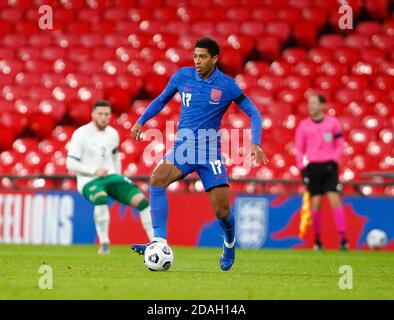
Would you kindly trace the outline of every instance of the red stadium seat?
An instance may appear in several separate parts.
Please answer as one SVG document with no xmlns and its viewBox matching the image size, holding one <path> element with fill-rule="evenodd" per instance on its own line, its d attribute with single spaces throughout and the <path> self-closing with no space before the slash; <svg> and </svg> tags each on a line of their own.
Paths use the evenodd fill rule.
<svg viewBox="0 0 394 320">
<path fill-rule="evenodd" d="M 54 9 L 53 12 L 54 21 L 60 21 L 64 23 L 69 23 L 73 21 L 75 17 L 75 11 L 71 10 L 65 8 L 57 7 L 55 11 Z"/>
<path fill-rule="evenodd" d="M 310 83 L 309 84 L 309 79 L 306 77 L 292 75 L 287 77 L 286 77 L 283 82 L 284 87 L 294 90 L 305 90 L 309 87 Z"/>
<path fill-rule="evenodd" d="M 320 68 L 320 74 L 321 74 L 329 76 L 333 76 L 338 75 L 336 76 L 341 76 L 347 73 L 347 67 L 344 65 L 338 62 L 332 61 L 327 61 L 323 63 Z"/>
<path fill-rule="evenodd" d="M 322 75 L 315 78 L 315 86 L 316 86 L 321 89 L 326 90 L 333 91 L 337 89 L 340 85 L 340 77 L 336 76 L 324 76 Z"/>
<path fill-rule="evenodd" d="M 32 73 L 19 72 L 15 77 L 15 82 L 18 86 L 22 86 L 24 87 L 38 85 L 40 81 L 40 75 L 34 73 L 30 74 Z"/>
<path fill-rule="evenodd" d="M 4 59 L 0 60 L 0 74 L 14 76 L 20 72 L 23 71 L 24 67 L 23 63 L 17 60 L 9 60 Z"/>
<path fill-rule="evenodd" d="M 41 83 L 44 87 L 49 88 L 53 88 L 57 86 L 60 86 L 64 84 L 64 78 L 62 75 L 49 73 L 43 73 L 41 77 Z"/>
<path fill-rule="evenodd" d="M 366 89 L 369 85 L 369 84 L 368 80 L 364 77 L 360 76 L 345 75 L 341 77 L 341 81 L 348 89 L 355 90 L 362 90 Z"/>
<path fill-rule="evenodd" d="M 344 111 L 345 107 L 345 105 L 341 103 L 335 102 L 329 102 L 328 105 L 327 112 L 332 116 L 333 116 L 337 117 L 342 115 Z"/>
<path fill-rule="evenodd" d="M 126 8 L 118 7 L 109 7 L 111 8 L 106 8 L 104 12 L 103 13 L 103 18 L 107 20 L 116 22 L 127 18 L 127 11 L 124 9 Z"/>
<path fill-rule="evenodd" d="M 250 89 L 246 91 L 245 92 L 257 106 L 262 105 L 270 105 L 274 100 L 274 93 L 270 90 L 263 89 L 263 88 L 256 87 Z"/>
<path fill-rule="evenodd" d="M 259 36 L 257 40 L 257 49 L 261 57 L 264 59 L 271 61 L 278 59 L 279 59 L 280 55 L 280 43 L 278 39 L 274 36 L 265 34 L 260 36 Z"/>
<path fill-rule="evenodd" d="M 153 35 L 154 34 L 161 33 L 162 31 L 162 23 L 158 21 L 150 20 L 142 20 L 140 24 L 140 32 L 141 32 Z"/>
<path fill-rule="evenodd" d="M 382 26 L 380 23 L 373 21 L 363 21 L 358 24 L 355 31 L 362 35 L 364 35 L 370 37 L 373 35 L 378 34 L 382 31 Z"/>
<path fill-rule="evenodd" d="M 362 93 L 362 97 L 364 100 L 365 101 L 369 103 L 376 103 L 385 100 L 385 95 L 381 90 L 370 88 L 371 89 L 367 89 Z"/>
<path fill-rule="evenodd" d="M 1 135 L 0 144 L 0 151 L 2 151 L 10 149 L 17 135 L 14 131 L 9 129 L 10 128 L 1 127 L 0 125 L 0 137 Z"/>
<path fill-rule="evenodd" d="M 132 7 L 132 8 L 128 10 L 128 16 L 129 20 L 136 22 L 141 22 L 141 21 L 149 19 L 151 16 L 151 12 L 148 8 L 140 7 Z"/>
<path fill-rule="evenodd" d="M 18 8 L 14 8 L 6 7 L 0 11 L 0 16 L 1 20 L 13 23 L 17 23 L 22 20 L 23 11 Z"/>
<path fill-rule="evenodd" d="M 38 24 L 36 21 L 19 21 L 16 25 L 16 31 L 21 34 L 25 34 L 26 36 L 30 36 L 40 31 Z"/>
<path fill-rule="evenodd" d="M 293 65 L 284 61 L 274 61 L 270 66 L 270 73 L 277 76 L 285 76 L 291 73 L 293 66 Z"/>
<path fill-rule="evenodd" d="M 38 150 L 38 140 L 34 138 L 20 138 L 16 140 L 15 140 L 12 146 L 13 150 L 17 153 L 25 155 L 26 154 L 30 151 L 33 150 Z"/>
<path fill-rule="evenodd" d="M 266 90 L 272 91 L 275 92 L 281 88 L 283 80 L 283 76 L 272 75 L 266 74 L 268 75 L 263 75 L 262 77 L 258 78 L 258 86 L 263 88 Z"/>
<path fill-rule="evenodd" d="M 363 102 L 352 102 L 345 107 L 344 108 L 343 113 L 354 117 L 359 119 L 361 122 L 361 119 L 360 118 L 364 116 L 370 111 L 371 107 L 372 106 Z"/>
<path fill-rule="evenodd" d="M 283 101 L 283 102 L 296 104 L 304 100 L 305 99 L 304 94 L 305 89 L 283 89 L 278 92 L 277 96 L 279 100 Z"/>
<path fill-rule="evenodd" d="M 356 102 L 360 100 L 361 96 L 360 91 L 356 90 L 346 89 L 340 89 L 336 92 L 335 97 L 336 101 L 339 102 L 346 104 L 348 104 L 352 102 Z"/>
<path fill-rule="evenodd" d="M 373 83 L 375 87 L 381 90 L 385 91 L 389 91 L 394 90 L 394 79 L 393 77 L 385 76 L 378 76 L 378 77 L 374 79 Z"/>
<path fill-rule="evenodd" d="M 98 33 L 102 35 L 108 34 L 116 32 L 117 26 L 117 22 L 113 21 L 99 21 L 99 22 L 94 24 L 92 30 L 93 31 Z"/>
<path fill-rule="evenodd" d="M 192 62 L 192 56 L 190 52 L 190 50 L 179 48 L 170 48 L 166 51 L 165 55 L 166 59 L 170 60 L 173 63 L 179 66 L 189 66 Z"/>
<path fill-rule="evenodd" d="M 227 12 L 227 19 L 231 21 L 235 21 L 240 22 L 249 21 L 251 18 L 251 10 L 248 9 L 250 8 L 242 7 L 234 7 L 230 6 Z"/>
<path fill-rule="evenodd" d="M 161 7 L 159 6 L 153 10 L 152 16 L 158 21 L 162 21 L 164 23 L 170 21 L 176 20 L 179 18 L 177 13 L 177 9 L 173 7 Z"/>
<path fill-rule="evenodd" d="M 346 36 L 344 40 L 344 45 L 348 47 L 353 48 L 360 50 L 362 50 L 366 47 L 370 45 L 370 41 L 369 37 L 364 35 L 358 34 L 351 34 L 347 36 Z"/>
<path fill-rule="evenodd" d="M 87 75 L 95 75 L 93 74 L 104 72 L 103 63 L 103 62 L 96 60 L 91 59 L 89 60 L 79 64 L 79 68 L 76 70 L 80 73 Z M 112 70 L 116 71 L 116 69 L 115 68 L 111 69 L 113 68 L 109 69 Z M 111 73 L 108 73 L 108 69 L 106 73 L 107 73 L 111 75 Z"/>
<path fill-rule="evenodd" d="M 294 70 L 295 74 L 297 74 L 299 75 L 313 78 L 317 75 L 319 67 L 318 65 L 310 61 L 303 61 L 305 62 L 300 62 L 295 65 Z"/>
<path fill-rule="evenodd" d="M 16 136 L 20 135 L 24 130 L 27 126 L 28 121 L 26 115 L 16 112 L 16 110 L 10 110 L 8 111 L 4 110 L 0 116 L 0 126 L 14 132 Z"/>
<path fill-rule="evenodd" d="M 356 152 L 365 151 L 365 149 L 370 141 L 375 140 L 376 134 L 372 132 L 365 129 L 352 129 L 349 134 L 349 143 L 355 148 Z"/>
<path fill-rule="evenodd" d="M 308 54 L 306 50 L 302 48 L 298 48 L 297 47 L 293 48 L 288 48 L 284 50 L 282 54 L 282 58 L 287 62 L 293 64 L 303 61 L 307 58 L 307 54 Z"/>
<path fill-rule="evenodd" d="M 256 76 L 263 75 L 267 73 L 268 73 L 270 66 L 267 62 L 263 61 L 250 61 L 246 63 L 244 67 L 244 72 L 252 76 Z"/>
<path fill-rule="evenodd" d="M 40 101 L 43 99 L 47 99 L 51 97 L 52 90 L 51 89 L 40 86 L 33 86 L 29 88 L 27 93 L 27 97 L 34 101 Z"/>
<path fill-rule="evenodd" d="M 50 35 L 51 34 L 42 33 L 38 33 L 30 36 L 28 40 L 28 45 L 33 47 L 44 48 L 49 47 L 52 43 L 52 39 Z"/>
<path fill-rule="evenodd" d="M 86 34 L 82 34 L 79 38 L 79 45 L 80 43 L 81 47 L 88 48 L 95 48 L 100 46 L 101 45 L 102 37 L 100 34 L 94 33 L 84 33 Z"/>
<path fill-rule="evenodd" d="M 240 33 L 240 29 L 241 29 L 240 25 L 238 22 L 228 21 L 221 21 L 216 24 L 216 31 L 220 34 L 226 36 L 233 34 L 237 34 Z M 251 34 L 247 32 L 249 31 L 247 28 L 244 30 L 246 34 Z"/>
<path fill-rule="evenodd" d="M 368 130 L 374 132 L 378 132 L 382 130 L 385 126 L 386 122 L 385 120 L 379 117 L 371 115 L 368 115 L 363 118 L 361 122 L 362 126 L 366 128 Z"/>
<path fill-rule="evenodd" d="M 252 21 L 246 21 L 241 24 L 240 28 L 240 32 L 241 32 L 246 35 L 251 36 L 258 38 L 264 33 L 264 26 L 262 22 L 254 20 L 250 20 Z"/>
<path fill-rule="evenodd" d="M 47 99 L 40 101 L 40 102 L 38 106 L 38 111 L 43 114 L 47 114 L 54 118 L 55 120 L 56 121 L 60 121 L 62 119 L 66 112 L 66 108 L 64 104 L 60 102 L 56 101 L 52 99 Z"/>
<path fill-rule="evenodd" d="M 161 58 L 163 53 L 161 53 L 163 52 L 159 49 L 148 47 L 144 47 L 140 52 L 140 58 L 151 64 L 153 64 L 153 63 Z"/>
<path fill-rule="evenodd" d="M 67 24 L 67 32 L 73 34 L 77 35 L 81 35 L 87 33 L 89 33 L 91 30 L 91 25 L 89 22 L 85 21 L 73 21 Z"/>
<path fill-rule="evenodd" d="M 33 134 L 40 139 L 42 139 L 50 135 L 52 131 L 55 126 L 55 120 L 52 116 L 47 114 L 38 113 L 29 117 L 29 127 Z"/>
<path fill-rule="evenodd" d="M 1 21 L 0 19 L 0 34 L 3 38 L 3 36 L 11 33 L 13 29 L 13 24 L 11 22 Z M 1 39 L 0 42 L 1 44 Z"/>
<path fill-rule="evenodd" d="M 327 12 L 321 8 L 314 6 L 304 6 L 303 5 L 301 14 L 302 18 L 313 23 L 318 29 L 322 28 L 325 24 L 327 20 Z"/>
<path fill-rule="evenodd" d="M 369 48 L 364 48 L 361 53 L 361 56 L 362 60 L 366 62 L 366 63 L 377 64 L 385 60 L 386 52 L 382 49 L 377 48 L 373 47 L 367 47 Z"/>
<path fill-rule="evenodd" d="M 327 61 L 331 60 L 332 56 L 332 50 L 331 50 L 327 48 L 322 48 L 318 47 L 310 50 L 308 54 L 309 59 L 313 61 L 314 63 L 321 64 Z"/>
<path fill-rule="evenodd" d="M 379 133 L 379 138 L 382 143 L 386 144 L 391 146 L 394 141 L 394 129 L 392 128 L 383 128 Z"/>
<path fill-rule="evenodd" d="M 7 85 L 2 88 L 1 95 L 6 101 L 14 101 L 25 97 L 26 95 L 26 89 L 23 87 L 17 86 L 13 86 Z"/>
<path fill-rule="evenodd" d="M 344 47 L 340 47 L 336 49 L 335 50 L 334 55 L 337 60 L 338 61 L 343 64 L 348 65 L 352 65 L 357 62 L 360 56 L 359 52 L 357 49 Z"/>
<path fill-rule="evenodd" d="M 320 37 L 318 42 L 320 47 L 326 48 L 334 50 L 343 46 L 343 38 L 341 35 L 337 34 L 325 34 Z"/>
<path fill-rule="evenodd" d="M 58 32 L 53 35 L 54 44 L 58 45 L 60 47 L 65 48 L 72 47 L 76 45 L 77 45 L 79 38 L 77 34 Z"/>
<path fill-rule="evenodd" d="M 63 7 L 69 10 L 74 9 L 78 10 L 79 9 L 84 6 L 85 2 L 86 1 L 80 0 L 65 0 L 61 2 L 61 5 L 65 6 Z"/>
<path fill-rule="evenodd" d="M 243 56 L 242 53 L 235 49 L 226 47 L 222 49 L 222 56 L 220 62 L 219 62 L 222 67 L 224 71 L 232 75 L 235 75 L 241 73 L 242 71 Z"/>
<path fill-rule="evenodd" d="M 374 35 L 372 38 L 372 43 L 375 47 L 379 48 L 388 52 L 392 51 L 394 47 L 393 35 L 387 35 L 381 34 L 379 35 Z"/>
<path fill-rule="evenodd" d="M 67 103 L 73 101 L 77 99 L 77 90 L 74 88 L 72 88 L 64 86 L 56 86 L 58 87 L 54 87 L 52 91 L 52 97 L 57 101 L 63 102 L 63 101 Z"/>
<path fill-rule="evenodd" d="M 26 37 L 23 35 L 18 34 L 14 34 L 10 33 L 12 34 L 7 34 L 3 37 L 2 42 L 3 46 L 4 46 L 8 48 L 13 48 L 17 49 L 23 47 L 26 43 Z"/>
<path fill-rule="evenodd" d="M 67 125 L 60 126 L 59 124 L 52 132 L 52 137 L 56 140 L 64 144 L 62 145 L 64 146 L 66 142 L 70 140 L 73 133 L 77 128 L 78 127 Z"/>
<path fill-rule="evenodd" d="M 290 27 L 288 23 L 281 21 L 273 21 L 266 24 L 265 28 L 265 32 L 276 37 L 283 43 L 287 41 L 290 35 Z"/>
<path fill-rule="evenodd" d="M 201 13 L 205 15 L 212 10 L 208 10 L 205 12 L 201 12 L 201 10 L 200 9 L 195 7 L 182 6 L 177 9 L 177 13 L 178 17 L 181 20 L 178 22 L 182 22 L 187 24 L 194 23 L 200 20 L 201 18 Z M 207 18 L 205 19 L 209 21 L 214 20 L 209 17 L 205 17 Z M 221 11 L 224 20 L 224 18 L 225 12 Z M 190 27 L 187 26 L 186 28 L 181 30 L 186 30 Z M 172 22 L 175 22 L 175 18 L 174 21 Z M 178 31 L 179 32 L 180 28 Z"/>
<path fill-rule="evenodd" d="M 277 17 L 281 20 L 285 22 L 287 22 L 295 26 L 297 21 L 299 21 L 301 16 L 301 10 L 298 8 L 291 6 L 285 6 L 281 8 L 280 7 L 277 13 Z"/>
<path fill-rule="evenodd" d="M 314 23 L 309 21 L 305 21 L 301 20 L 296 23 L 293 27 L 293 36 L 298 45 L 302 46 L 311 47 L 315 46 L 317 42 L 317 33 L 318 31 Z"/>
<path fill-rule="evenodd" d="M 379 19 L 386 18 L 388 15 L 388 11 L 389 13 L 388 6 L 389 4 L 387 0 L 366 0 L 365 3 L 365 7 L 368 12 L 371 16 L 373 18 L 381 18 Z"/>
<path fill-rule="evenodd" d="M 245 55 L 249 54 L 253 49 L 255 45 L 254 40 L 251 38 L 247 36 L 231 34 L 227 39 L 227 44 L 234 49 L 239 50 Z"/>
<path fill-rule="evenodd" d="M 389 36 L 393 36 L 394 34 L 394 19 L 386 21 L 383 25 L 382 28 L 385 34 Z"/>
<path fill-rule="evenodd" d="M 243 91 L 244 90 L 249 89 L 258 85 L 257 82 L 258 78 L 257 77 L 245 74 L 241 75 L 237 75 L 236 78 L 235 77 L 237 83 Z"/>
</svg>

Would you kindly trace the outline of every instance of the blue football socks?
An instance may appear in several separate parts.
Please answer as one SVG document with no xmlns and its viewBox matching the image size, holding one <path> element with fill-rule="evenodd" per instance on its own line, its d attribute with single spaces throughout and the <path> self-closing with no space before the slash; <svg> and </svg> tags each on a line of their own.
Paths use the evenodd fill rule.
<svg viewBox="0 0 394 320">
<path fill-rule="evenodd" d="M 224 232 L 224 239 L 227 244 L 233 244 L 235 235 L 235 225 L 234 216 L 231 212 L 230 215 L 225 219 L 219 219 L 219 223 Z"/>
<path fill-rule="evenodd" d="M 158 238 L 165 239 L 167 238 L 167 231 L 168 209 L 168 200 L 166 190 L 166 188 L 156 186 L 152 186 L 149 191 L 150 193 L 150 200 L 151 212 L 152 224 L 154 232 L 154 239 Z"/>
</svg>

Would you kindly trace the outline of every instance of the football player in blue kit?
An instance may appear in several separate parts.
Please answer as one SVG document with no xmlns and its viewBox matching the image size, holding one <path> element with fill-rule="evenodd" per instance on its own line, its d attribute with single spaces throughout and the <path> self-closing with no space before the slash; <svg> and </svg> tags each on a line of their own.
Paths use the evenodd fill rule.
<svg viewBox="0 0 394 320">
<path fill-rule="evenodd" d="M 141 134 L 143 125 L 161 111 L 178 91 L 180 94 L 182 103 L 177 135 L 172 149 L 167 152 L 163 159 L 155 169 L 150 179 L 150 195 L 152 223 L 154 231 L 154 237 L 152 242 L 159 241 L 166 242 L 167 234 L 168 202 L 166 188 L 172 183 L 183 178 L 193 172 L 197 172 L 207 193 L 213 209 L 224 232 L 223 252 L 220 258 L 220 266 L 222 270 L 229 270 L 233 265 L 235 258 L 235 234 L 234 217 L 230 209 L 230 194 L 227 174 L 222 162 L 220 150 L 220 136 L 219 131 L 223 115 L 233 101 L 248 115 L 251 121 L 252 140 L 251 153 L 257 164 L 267 164 L 268 160 L 261 146 L 262 122 L 261 114 L 249 98 L 244 95 L 234 79 L 221 72 L 216 65 L 219 58 L 220 47 L 216 41 L 208 37 L 197 40 L 194 50 L 194 61 L 195 67 L 188 67 L 180 68 L 172 77 L 164 90 L 148 107 L 131 130 L 131 134 L 137 141 L 141 140 Z M 142 255 L 149 244 L 132 244 L 131 249 Z"/>
</svg>

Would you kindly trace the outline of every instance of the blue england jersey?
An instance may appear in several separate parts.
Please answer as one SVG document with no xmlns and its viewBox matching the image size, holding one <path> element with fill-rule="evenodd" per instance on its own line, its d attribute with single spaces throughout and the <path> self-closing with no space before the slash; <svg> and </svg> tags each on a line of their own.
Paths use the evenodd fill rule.
<svg viewBox="0 0 394 320">
<path fill-rule="evenodd" d="M 222 160 L 220 152 L 220 137 L 219 132 L 222 116 L 233 101 L 250 117 L 252 129 L 252 144 L 260 144 L 262 125 L 262 119 L 260 113 L 248 97 L 244 95 L 234 79 L 223 74 L 217 67 L 208 79 L 201 78 L 195 67 L 186 67 L 178 70 L 171 78 L 164 91 L 151 103 L 137 122 L 142 125 L 157 114 L 171 99 L 176 93 L 180 93 L 182 103 L 177 135 L 173 148 L 167 152 L 164 158 L 174 164 L 185 176 L 192 172 L 196 171 L 200 177 L 206 191 L 221 185 L 228 185 L 228 179 L 226 169 L 222 164 Z"/>
<path fill-rule="evenodd" d="M 197 140 L 200 135 L 199 129 L 211 130 L 219 131 L 221 124 L 221 120 L 223 115 L 233 101 L 252 118 L 252 143 L 260 144 L 261 134 L 261 115 L 248 98 L 244 95 L 234 79 L 224 74 L 217 67 L 208 79 L 201 78 L 195 67 L 185 67 L 178 70 L 172 77 L 163 92 L 150 105 L 138 121 L 138 123 L 143 124 L 159 112 L 164 106 L 179 91 L 182 103 L 178 128 L 178 133 L 183 129 L 191 130 Z"/>
</svg>

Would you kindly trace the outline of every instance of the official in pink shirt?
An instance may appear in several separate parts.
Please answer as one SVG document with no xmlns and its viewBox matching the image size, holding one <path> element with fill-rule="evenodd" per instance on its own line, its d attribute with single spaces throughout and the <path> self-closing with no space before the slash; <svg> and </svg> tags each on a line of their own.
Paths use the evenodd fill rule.
<svg viewBox="0 0 394 320">
<path fill-rule="evenodd" d="M 326 194 L 333 209 L 335 221 L 340 240 L 340 248 L 346 250 L 348 246 L 346 235 L 346 228 L 344 211 L 339 193 L 340 187 L 338 176 L 338 163 L 343 151 L 344 141 L 341 127 L 339 121 L 335 118 L 324 113 L 324 108 L 326 104 L 326 99 L 321 94 L 312 94 L 308 99 L 308 111 L 311 116 L 306 119 L 302 120 L 296 130 L 295 142 L 296 146 L 296 163 L 298 168 L 302 173 L 305 184 L 311 196 L 311 208 L 315 241 L 314 249 L 323 249 L 323 245 L 321 239 L 321 204 L 322 196 Z"/>
</svg>

